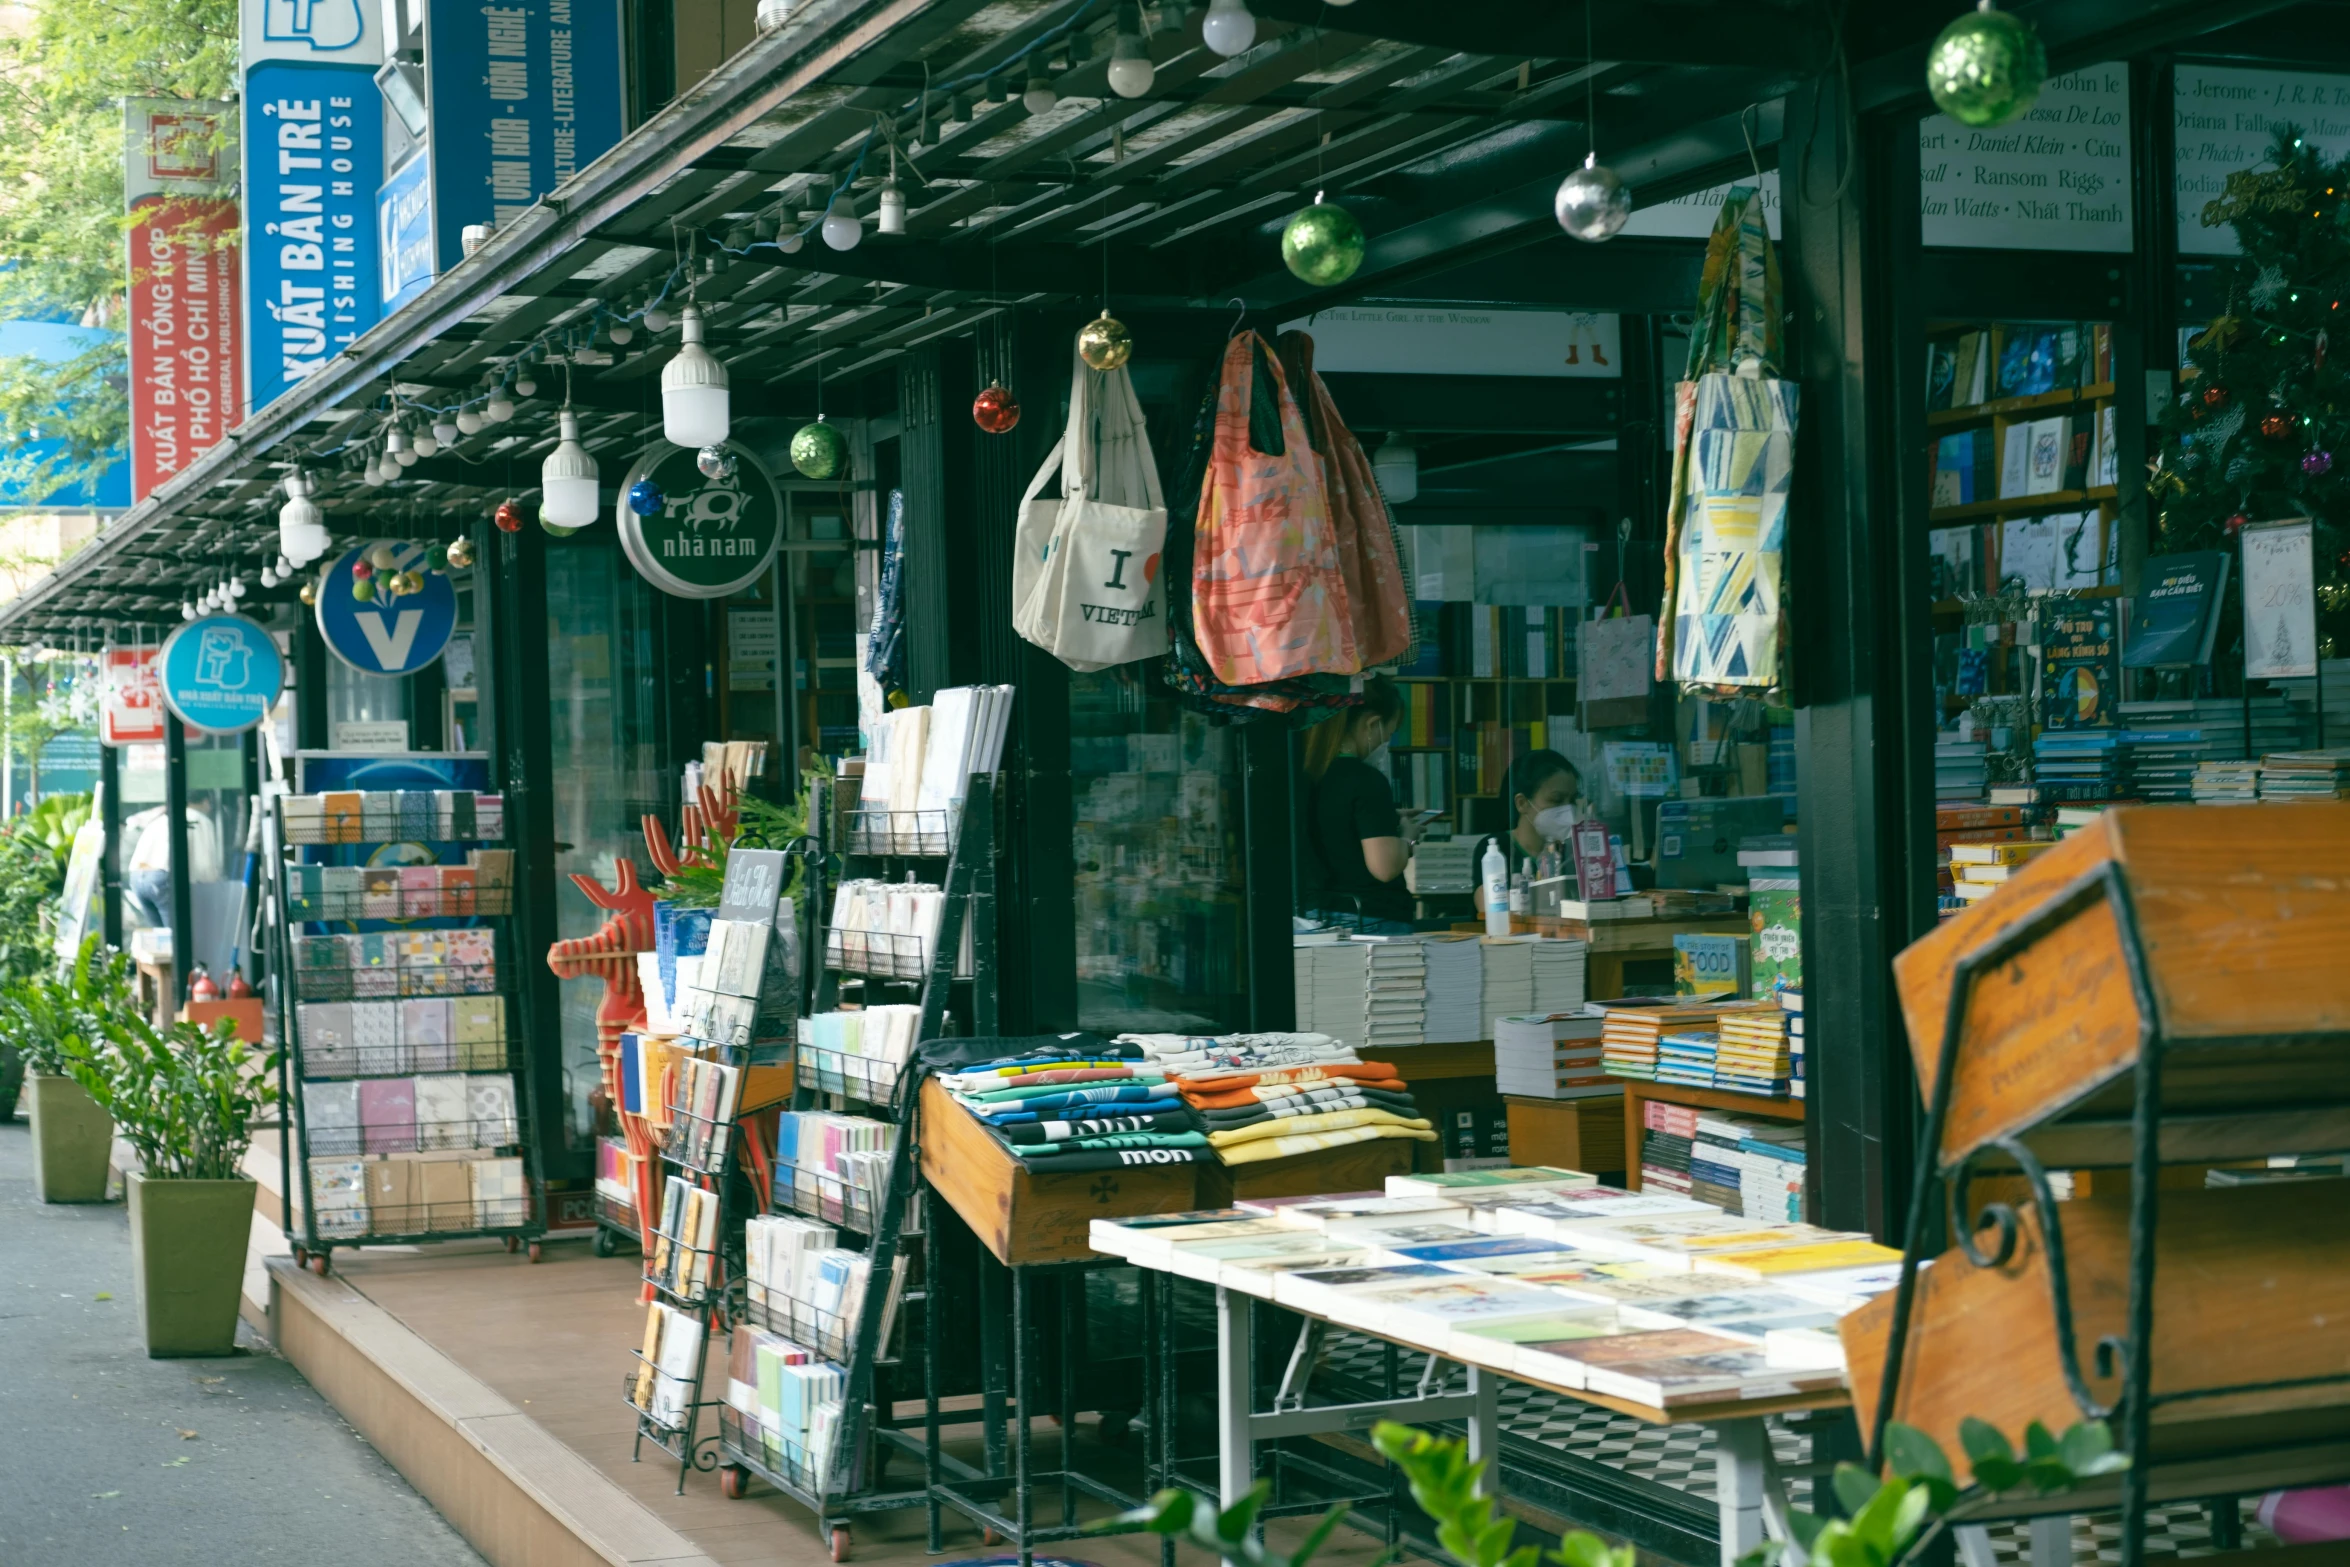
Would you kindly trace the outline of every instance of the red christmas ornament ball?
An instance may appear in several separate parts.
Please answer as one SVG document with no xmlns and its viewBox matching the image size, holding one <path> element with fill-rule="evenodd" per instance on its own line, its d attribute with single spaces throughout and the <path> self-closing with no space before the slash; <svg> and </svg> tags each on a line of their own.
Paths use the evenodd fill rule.
<svg viewBox="0 0 2350 1567">
<path fill-rule="evenodd" d="M 2292 420 L 2285 413 L 2273 412 L 2263 417 L 2260 425 L 2261 433 L 2266 437 L 2273 439 L 2280 439 L 2286 436 L 2293 428 Z"/>
<path fill-rule="evenodd" d="M 2239 533 L 2250 522 L 2247 514 L 2239 512 L 2230 516 L 2226 522 L 2226 531 L 2231 537 Z"/>
<path fill-rule="evenodd" d="M 972 416 L 976 425 L 986 433 L 997 435 L 1007 433 L 1017 425 L 1022 414 L 1021 406 L 1011 392 L 999 383 L 992 383 L 977 395 L 972 406 Z"/>
<path fill-rule="evenodd" d="M 2225 403 L 2231 393 L 2225 386 L 2214 384 L 2205 388 L 2202 393 L 2202 400 L 2206 406 L 2216 409 Z"/>
<path fill-rule="evenodd" d="M 374 575 L 374 568 L 366 559 L 355 561 L 351 569 L 354 581 L 366 581 Z"/>
<path fill-rule="evenodd" d="M 509 499 L 500 504 L 494 514 L 494 522 L 500 530 L 510 533 L 518 532 L 523 526 L 525 519 L 521 510 L 513 500 Z"/>
</svg>

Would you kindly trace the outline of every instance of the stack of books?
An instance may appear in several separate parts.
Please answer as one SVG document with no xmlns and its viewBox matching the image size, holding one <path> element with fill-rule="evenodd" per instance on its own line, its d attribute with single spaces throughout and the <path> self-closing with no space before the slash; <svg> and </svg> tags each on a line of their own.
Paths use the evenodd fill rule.
<svg viewBox="0 0 2350 1567">
<path fill-rule="evenodd" d="M 1653 1100 L 1644 1101 L 1639 1152 L 1643 1190 L 1689 1198 L 1692 1184 L 1690 1163 L 1699 1112 L 1691 1107 Z"/>
<path fill-rule="evenodd" d="M 1780 1009 L 1725 1013 L 1719 1023 L 1720 1045 L 1716 1061 L 1714 1087 L 1726 1090 L 1780 1098 L 1788 1097 L 1792 1075 L 1792 1057 L 1788 1040 L 1789 1014 Z"/>
<path fill-rule="evenodd" d="M 2350 748 L 2331 748 L 2320 751 L 2273 752 L 2263 758 L 2260 781 L 2260 797 L 2265 800 L 2318 800 L 2350 797 Z"/>
<path fill-rule="evenodd" d="M 1354 939 L 1368 950 L 1367 986 L 1363 1003 L 1364 1018 L 1359 1030 L 1360 1049 L 1373 1059 L 1392 1047 L 1417 1045 L 1425 1040 L 1426 968 L 1422 941 L 1413 936 L 1367 936 Z"/>
<path fill-rule="evenodd" d="M 1501 1016 L 1527 1014 L 1537 1010 L 1534 991 L 1534 937 L 1483 937 L 1480 1021 L 1482 1028 L 1478 1038 L 1490 1038 L 1493 1021 Z"/>
<path fill-rule="evenodd" d="M 1790 1097 L 1798 1099 L 1806 1098 L 1803 997 L 1800 986 L 1791 986 L 1781 990 L 1778 995 L 1779 1004 L 1787 1017 L 1791 1068 L 1789 1090 Z"/>
<path fill-rule="evenodd" d="M 2253 803 L 2260 797 L 2261 768 L 2260 763 L 2247 761 L 2207 761 L 2198 766 L 2192 785 L 2192 798 L 2195 803 Z"/>
<path fill-rule="evenodd" d="M 1489 1037 L 1485 1031 L 1489 1020 L 1480 1017 L 1483 943 L 1479 937 L 1465 935 L 1453 937 L 1433 937 L 1422 944 L 1426 977 L 1425 1014 L 1426 1042 L 1433 1043 L 1475 1042 Z M 1532 1010 L 1530 1006 L 1513 1010 L 1523 1013 Z"/>
<path fill-rule="evenodd" d="M 1994 894 L 2038 854 L 2054 847 L 2053 839 L 2022 842 L 1953 845 L 1950 854 L 1954 895 L 1969 903 L 1978 902 Z"/>
<path fill-rule="evenodd" d="M 1369 948 L 1336 932 L 1318 932 L 1294 938 L 1293 955 L 1297 1025 L 1301 1031 L 1327 1034 L 1359 1050 L 1366 1020 L 1365 1000 L 1368 986 Z"/>
<path fill-rule="evenodd" d="M 1935 794 L 1938 801 L 1979 801 L 1987 784 L 1987 746 L 1984 742 L 1937 736 L 1935 748 Z"/>
<path fill-rule="evenodd" d="M 2113 799 L 2119 794 L 2119 732 L 2112 730 L 2046 731 L 2034 741 L 2034 774 L 2041 803 Z"/>
<path fill-rule="evenodd" d="M 1567 1099 L 1621 1095 L 1621 1083 L 1607 1074 L 1602 1062 L 1602 1019 L 1584 1014 L 1579 1007 L 1574 1012 L 1499 1017 L 1495 1024 L 1496 1089 L 1502 1094 L 1551 1099 Z"/>
<path fill-rule="evenodd" d="M 1722 1013 L 1719 1006 L 1612 1003 L 1598 1003 L 1603 1019 L 1603 1062 L 1607 1071 L 1618 1076 L 1653 1080 L 1657 1075 L 1660 1036 L 1667 1032 L 1702 1029 L 1712 1026 Z"/>
<path fill-rule="evenodd" d="M 1804 1127 L 1785 1123 L 1769 1123 L 1750 1129 L 1741 1146 L 1737 1160 L 1741 1173 L 1742 1211 L 1746 1217 L 1775 1222 L 1802 1222 L 1806 1154 Z"/>
<path fill-rule="evenodd" d="M 1585 1003 L 1588 943 L 1570 939 L 1544 939 L 1535 943 L 1532 949 L 1533 1013 L 1578 1013 Z"/>
<path fill-rule="evenodd" d="M 1659 1037 L 1655 1077 L 1656 1082 L 1708 1088 L 1714 1086 L 1720 1035 L 1712 1031 L 1688 1030 L 1664 1033 Z"/>
</svg>

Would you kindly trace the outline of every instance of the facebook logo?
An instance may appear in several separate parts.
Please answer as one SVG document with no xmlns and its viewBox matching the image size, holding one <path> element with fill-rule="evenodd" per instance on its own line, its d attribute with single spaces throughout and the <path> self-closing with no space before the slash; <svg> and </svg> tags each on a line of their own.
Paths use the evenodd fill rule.
<svg viewBox="0 0 2350 1567">
<path fill-rule="evenodd" d="M 265 0 L 263 38 L 272 42 L 304 42 L 315 52 L 335 53 L 350 50 L 363 37 L 364 27 L 359 0 Z"/>
</svg>

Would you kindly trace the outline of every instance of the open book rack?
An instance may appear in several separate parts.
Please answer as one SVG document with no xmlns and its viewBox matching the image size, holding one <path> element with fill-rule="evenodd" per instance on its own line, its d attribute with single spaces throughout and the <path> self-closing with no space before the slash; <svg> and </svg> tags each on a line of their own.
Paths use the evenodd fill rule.
<svg viewBox="0 0 2350 1567">
<path fill-rule="evenodd" d="M 1946 928 L 1897 963 L 1912 1026 L 1942 1007 L 1898 1290 L 1847 1349 L 1883 1332 L 1883 1368 L 1869 1416 L 1871 1467 L 1883 1460 L 1889 1420 L 1940 1428 L 2004 1395 L 2035 1402 L 2053 1428 L 2060 1402 L 2079 1420 L 2111 1420 L 2131 1467 L 2060 1497 L 1968 1503 L 1955 1522 L 2120 1508 L 2124 1567 L 2144 1560 L 2147 1507 L 2167 1500 L 2220 1497 L 2350 1478 L 2350 1389 L 2328 1274 L 2350 1223 L 2337 1181 L 2280 1192 L 2161 1190 L 2161 1168 L 2341 1150 L 2350 1122 L 2344 1079 L 2350 1044 L 2328 963 L 2350 918 L 2350 805 L 2114 812 L 2049 854 L 1997 908 L 2011 917 Z M 2128 1171 L 2128 1203 L 2056 1199 L 2050 1169 Z M 1957 1251 L 1921 1278 L 1942 1207 Z M 1970 1186 L 2004 1178 L 2008 1190 L 1970 1216 Z M 1995 1355 L 1978 1338 L 1984 1321 L 2013 1323 Z"/>
<path fill-rule="evenodd" d="M 855 1189 L 826 1172 L 791 1170 L 792 1207 L 863 1238 L 869 1261 L 863 1296 L 854 1316 L 808 1321 L 812 1309 L 797 1301 L 744 1306 L 740 1321 L 766 1327 L 835 1359 L 848 1370 L 833 1462 L 823 1471 L 795 1462 L 776 1463 L 750 1422 L 731 1409 L 719 1417 L 726 1494 L 739 1495 L 754 1474 L 814 1513 L 837 1561 L 851 1548 L 850 1521 L 855 1515 L 925 1505 L 930 1499 L 926 1441 L 895 1417 L 892 1389 L 909 1370 L 884 1340 L 893 1291 L 902 1305 L 928 1311 L 927 1288 L 899 1288 L 905 1240 L 928 1229 L 906 1223 L 916 1213 L 917 1155 L 915 1070 L 802 1044 L 795 1059 L 794 1110 L 855 1108 L 898 1125 L 880 1191 Z M 887 978 L 850 968 L 871 1003 L 887 985 L 918 985 L 921 1015 L 916 1042 L 945 1035 L 954 1012 L 957 961 L 969 927 L 972 955 L 968 1012 L 984 1034 L 994 1032 L 997 1004 L 994 946 L 999 778 L 974 773 L 959 811 L 902 813 L 856 809 L 812 812 L 842 856 L 844 876 L 886 877 L 943 865 L 943 907 L 925 971 Z M 812 1011 L 836 1007 L 845 967 L 830 940 L 809 949 L 825 953 Z M 885 1486 L 888 1459 L 898 1453 L 925 1465 L 915 1485 L 898 1491 Z M 926 1340 L 910 1329 L 895 1336 L 915 1346 Z M 821 910 L 821 888 L 810 887 L 811 903 Z M 777 1166 L 779 1197 L 786 1172 Z"/>
<path fill-rule="evenodd" d="M 278 1068 L 281 1103 L 290 1107 L 293 1137 L 281 1139 L 281 1221 L 297 1263 L 325 1276 L 334 1249 L 496 1236 L 537 1263 L 545 1227 L 544 1186 L 530 1120 L 537 1102 L 533 1053 L 524 1047 L 511 998 L 520 958 L 513 940 L 511 879 L 485 887 L 413 888 L 367 896 L 319 891 L 316 868 L 296 861 L 297 849 L 338 844 L 494 845 L 502 833 L 465 833 L 475 825 L 469 791 L 458 814 L 410 813 L 395 830 L 361 839 L 339 831 L 330 838 L 315 822 L 288 823 L 284 794 L 263 812 L 261 870 L 269 903 L 265 937 L 281 1039 Z M 386 1201 L 370 1190 L 364 1206 L 322 1212 L 313 1178 L 313 1157 L 351 1160 L 367 1171 L 374 1155 L 469 1153 L 484 1159 L 520 1160 L 520 1189 L 486 1191 L 469 1168 L 466 1195 L 409 1193 L 406 1201 Z M 408 1041 L 404 1013 L 393 1040 L 312 1040 L 305 1037 L 305 1003 L 385 1004 L 440 999 L 494 1007 L 497 1039 Z M 384 966 L 343 970 L 307 964 L 303 941 L 327 922 L 363 924 L 397 919 L 401 938 L 437 930 L 488 929 L 495 946 L 491 965 L 424 961 L 399 953 Z M 423 1076 L 467 1078 L 467 1109 L 426 1118 L 419 1104 L 406 1126 L 313 1126 L 306 1085 L 377 1081 Z M 506 1078 L 512 1104 L 483 1115 L 470 1088 L 475 1078 Z"/>
<path fill-rule="evenodd" d="M 664 1215 L 641 1217 L 646 1265 L 643 1276 L 647 1293 L 655 1300 L 699 1320 L 702 1338 L 688 1376 L 677 1377 L 632 1350 L 640 1365 L 624 1378 L 624 1393 L 635 1419 L 631 1462 L 640 1460 L 647 1440 L 679 1463 L 677 1493 L 682 1494 L 687 1473 L 696 1469 L 707 1471 L 717 1467 L 718 1433 L 701 1431 L 702 1411 L 714 1405 L 703 1397 L 710 1342 L 722 1319 L 729 1287 L 727 1201 L 735 1139 L 730 1136 L 721 1155 L 691 1161 L 676 1150 L 690 1145 L 689 1130 L 711 1122 L 672 1100 L 669 1104 L 670 1132 L 654 1154 L 666 1170 L 672 1170 L 718 1205 L 710 1246 L 695 1245 L 695 1237 L 663 1230 Z M 675 1420 L 663 1419 L 653 1400 L 641 1401 L 648 1367 L 655 1387 L 664 1379 L 681 1382 L 685 1389 Z M 665 1175 L 659 1189 L 665 1196 L 670 1179 Z"/>
</svg>

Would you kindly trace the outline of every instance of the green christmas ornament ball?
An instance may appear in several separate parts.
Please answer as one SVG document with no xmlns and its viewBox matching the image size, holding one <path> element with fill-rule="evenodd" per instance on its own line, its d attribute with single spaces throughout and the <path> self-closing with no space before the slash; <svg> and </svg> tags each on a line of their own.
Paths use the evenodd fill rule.
<svg viewBox="0 0 2350 1567">
<path fill-rule="evenodd" d="M 845 444 L 839 430 L 820 420 L 802 427 L 792 438 L 789 450 L 790 459 L 796 471 L 808 479 L 831 479 L 838 475 L 845 457 Z"/>
<path fill-rule="evenodd" d="M 1344 282 L 1356 272 L 1365 257 L 1366 239 L 1360 223 L 1344 208 L 1317 197 L 1314 203 L 1294 214 L 1282 233 L 1281 250 L 1285 265 L 1296 278 L 1316 287 L 1329 287 Z"/>
<path fill-rule="evenodd" d="M 582 530 L 577 527 L 568 527 L 554 523 L 547 519 L 542 509 L 539 519 L 542 529 L 551 536 L 558 538 L 568 538 Z"/>
<path fill-rule="evenodd" d="M 2048 76 L 2045 49 L 2030 23 L 1995 8 L 1990 0 L 1980 0 L 1979 9 L 1959 16 L 1943 30 L 1928 53 L 1928 87 L 1937 106 L 1961 124 L 1973 128 L 1995 127 L 2011 122 L 2031 110 Z"/>
</svg>

